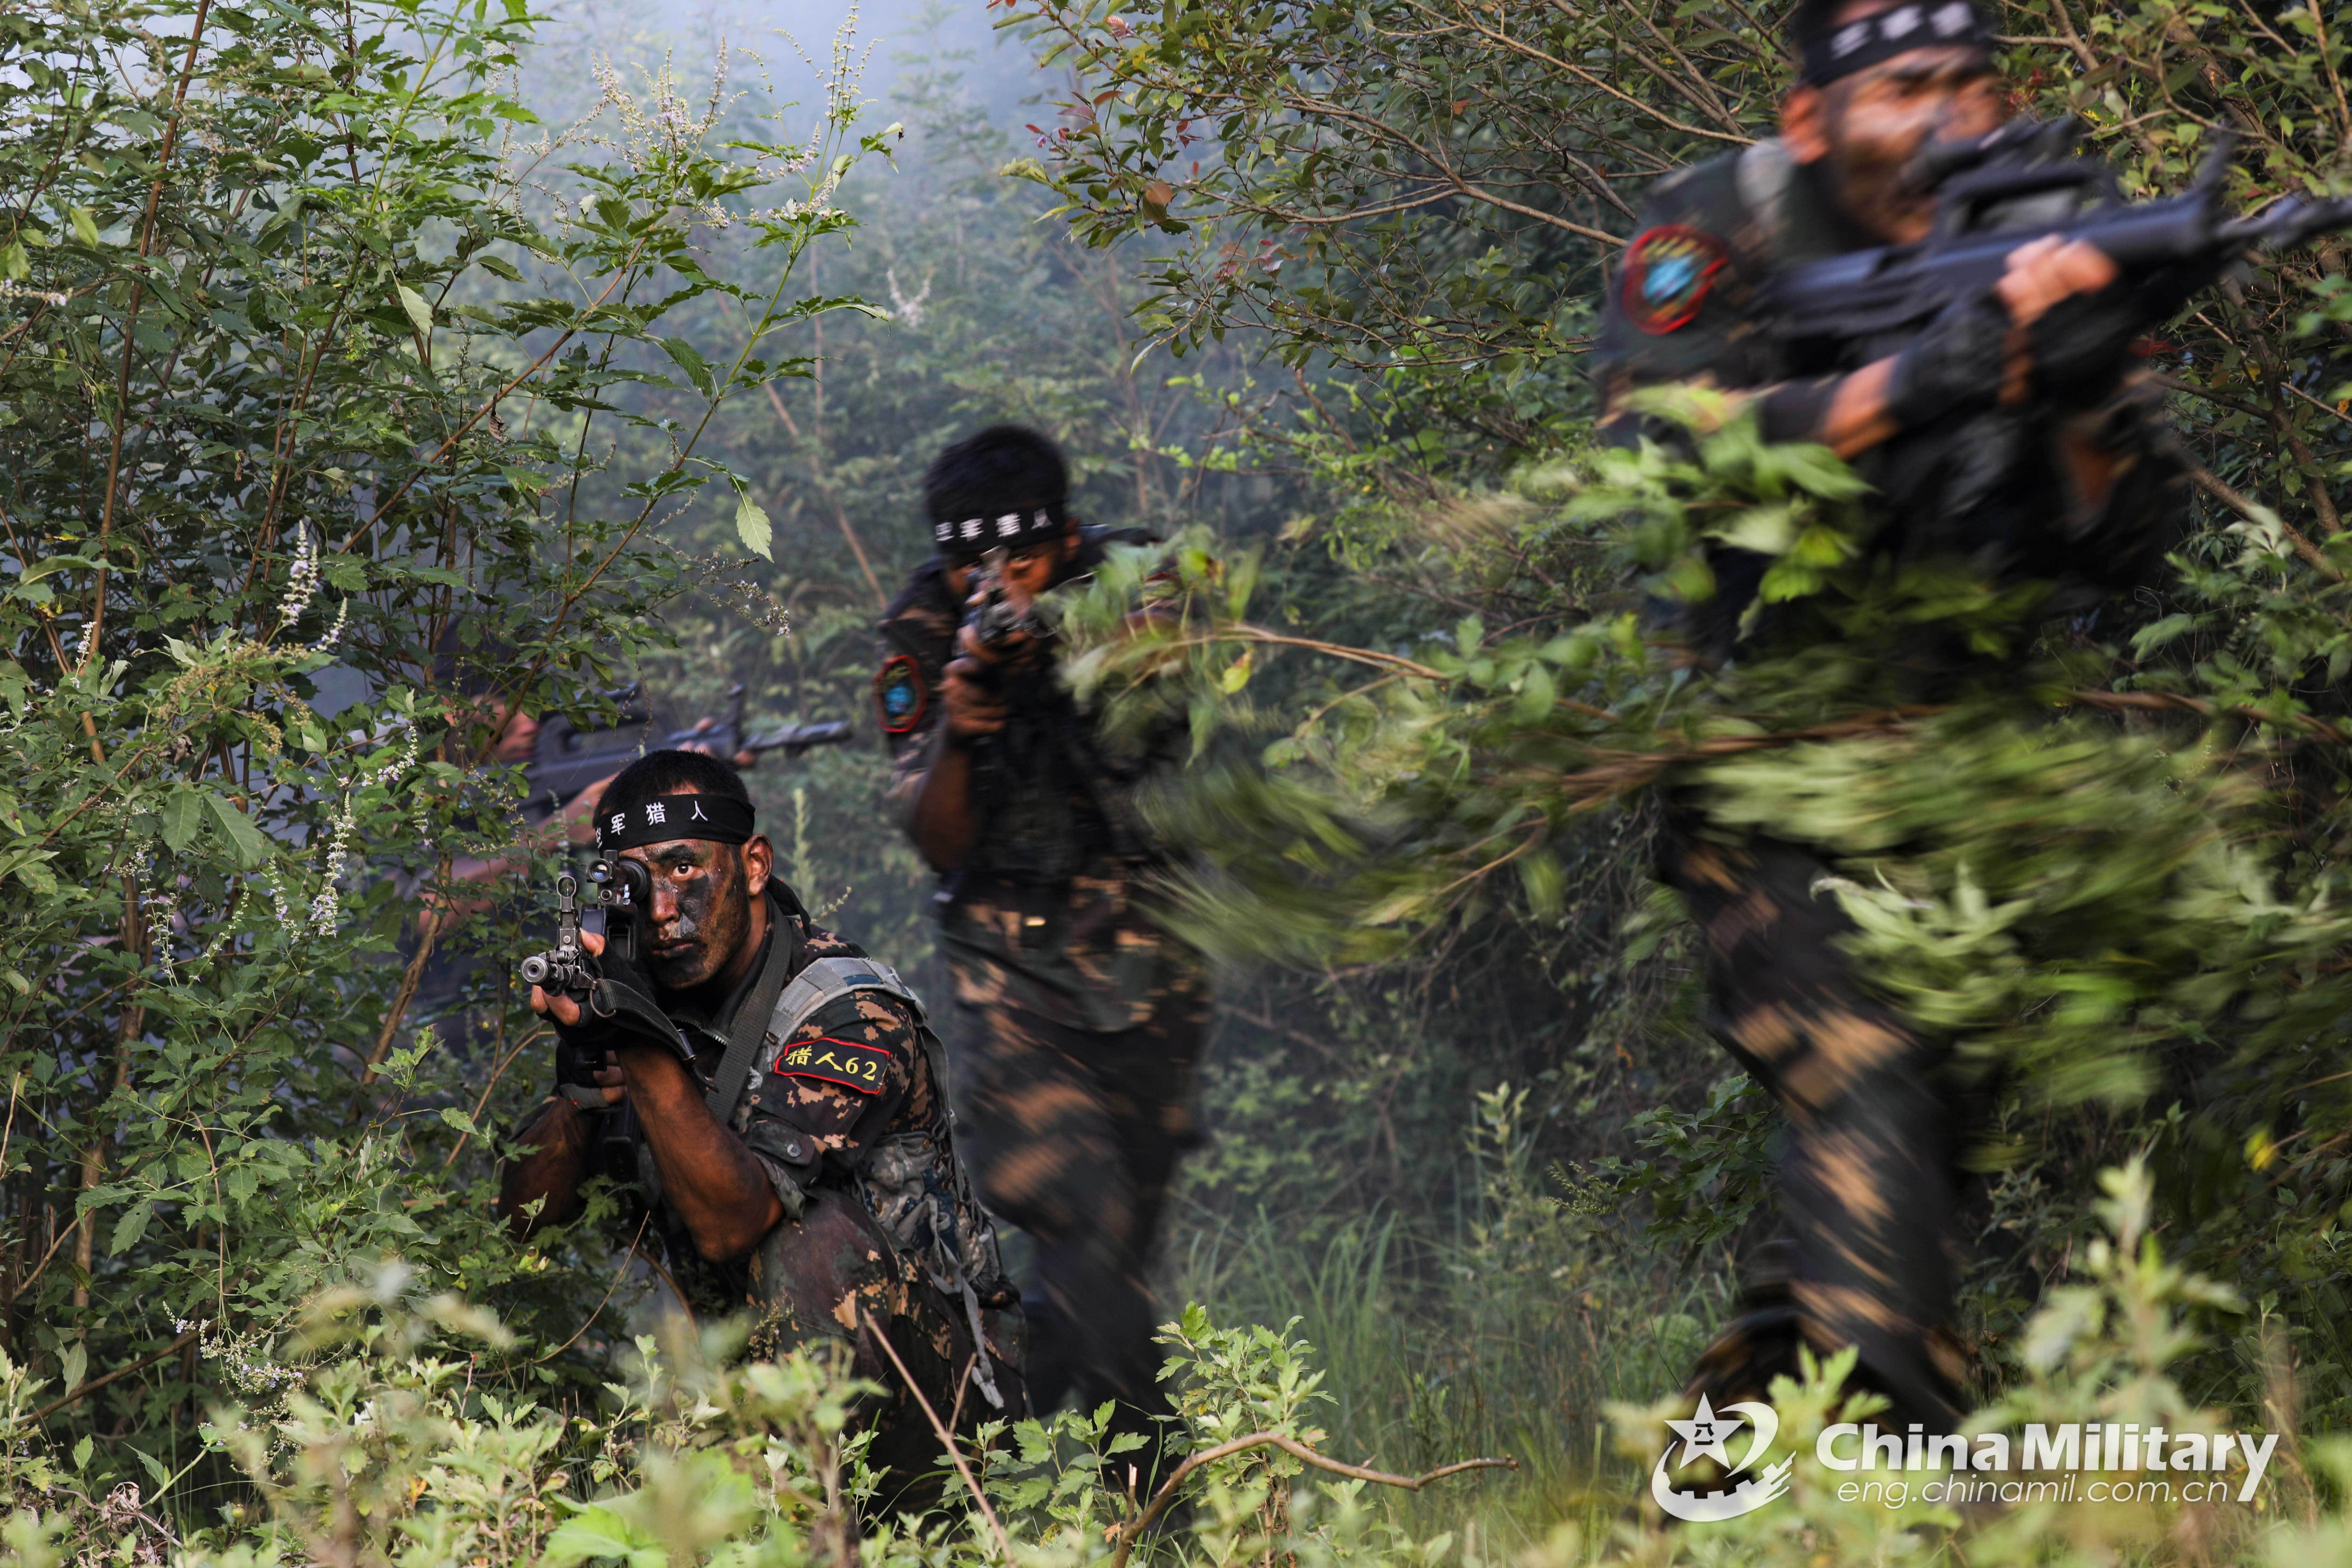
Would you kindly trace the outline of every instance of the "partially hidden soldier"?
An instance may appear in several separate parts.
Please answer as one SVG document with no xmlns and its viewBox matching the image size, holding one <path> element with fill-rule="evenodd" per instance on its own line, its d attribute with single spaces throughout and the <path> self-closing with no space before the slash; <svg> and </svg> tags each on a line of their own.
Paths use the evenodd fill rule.
<svg viewBox="0 0 2352 1568">
<path fill-rule="evenodd" d="M 2082 615 L 2146 577 L 2177 537 L 2184 512 L 2172 443 L 2128 350 L 2141 318 L 2111 306 L 2117 268 L 2092 246 L 2043 239 L 2011 251 L 1999 284 L 1948 308 L 1927 327 L 1829 365 L 1787 363 L 1765 325 L 1761 290 L 1778 270 L 1869 247 L 1914 243 L 1927 236 L 1937 195 L 1910 176 L 1922 147 L 1990 133 L 2004 118 L 1987 17 L 1968 0 L 1801 0 L 1790 26 L 1802 78 L 1782 101 L 1780 136 L 1681 172 L 1658 184 L 1609 290 L 1598 357 L 1606 430 L 1618 440 L 1674 436 L 1624 406 L 1630 393 L 1658 383 L 1697 382 L 1742 395 L 1768 439 L 1825 443 L 1876 488 L 1881 526 L 1870 548 L 1892 560 L 1958 559 L 2001 583 L 2047 584 L 2042 616 Z M 1779 1182 L 1784 1234 L 1750 1266 L 1744 1313 L 1704 1352 L 1690 1388 L 1720 1403 L 1764 1396 L 1773 1375 L 1797 1373 L 1797 1350 L 1860 1349 L 1856 1382 L 1891 1398 L 1895 1421 L 1953 1429 L 1970 1375 L 1952 1323 L 1967 1097 L 1948 1075 L 1952 1041 L 1926 1037 L 1862 987 L 1839 945 L 1851 926 L 1821 883 L 1832 868 L 1805 843 L 1708 821 L 1699 800 L 1670 800 L 1661 875 L 1681 893 L 1703 936 L 1710 1029 L 1782 1107 L 1788 1125 Z M 1711 558 L 1718 591 L 1684 624 L 1690 657 L 1702 661 L 1790 646 L 1797 623 L 1753 602 L 1766 558 L 1719 547 Z M 1991 662 L 1973 648 L 1922 644 L 1898 668 L 1922 700 Z"/>
<path fill-rule="evenodd" d="M 556 1090 L 514 1139 L 524 1152 L 504 1171 L 500 1206 L 520 1236 L 579 1216 L 582 1184 L 617 1163 L 643 1192 L 645 1220 L 680 1293 L 695 1315 L 752 1312 L 751 1354 L 765 1358 L 827 1340 L 848 1347 L 853 1373 L 890 1391 L 858 1413 L 877 1432 L 869 1457 L 885 1477 L 883 1508 L 922 1508 L 935 1499 L 940 1444 L 877 1334 L 886 1336 L 935 1411 L 967 1436 L 982 1421 L 1025 1415 L 1016 1294 L 1001 1269 L 995 1236 L 957 1160 L 942 1053 L 919 1001 L 891 970 L 813 921 L 780 878 L 740 778 L 727 763 L 700 753 L 661 750 L 633 763 L 604 788 L 594 824 L 598 851 L 645 894 L 633 926 L 637 952 L 590 931 L 579 941 L 601 971 L 591 990 L 532 990 L 532 1006 L 551 1019 L 559 1039 Z"/>
<path fill-rule="evenodd" d="M 1152 542 L 1149 533 L 1081 526 L 1067 513 L 1066 465 L 1049 440 L 1025 428 L 999 425 L 943 450 L 928 470 L 924 490 L 936 554 L 914 573 L 883 619 L 876 702 L 894 765 L 887 796 L 893 815 L 940 878 L 940 930 L 963 1023 L 953 1047 L 954 1084 L 966 1153 L 984 1204 L 1035 1244 L 1035 1279 L 1027 1295 L 1029 1388 L 1041 1414 L 1075 1394 L 1082 1409 L 1116 1400 L 1113 1431 L 1141 1435 L 1148 1446 L 1127 1461 L 1149 1479 L 1170 1405 L 1160 1387 L 1149 1277 L 1165 1200 L 1179 1156 L 1198 1141 L 1198 1074 L 1209 1002 L 1201 955 L 1161 931 L 1136 901 L 1140 885 L 1168 859 L 1135 809 L 1137 787 L 1169 762 L 1164 737 L 1123 747 L 1107 736 L 1060 680 L 1050 640 L 1016 628 L 992 640 L 967 613 L 984 552 L 1001 551 L 994 591 L 1019 612 L 1041 592 L 1091 573 L 1113 542 Z"/>
</svg>

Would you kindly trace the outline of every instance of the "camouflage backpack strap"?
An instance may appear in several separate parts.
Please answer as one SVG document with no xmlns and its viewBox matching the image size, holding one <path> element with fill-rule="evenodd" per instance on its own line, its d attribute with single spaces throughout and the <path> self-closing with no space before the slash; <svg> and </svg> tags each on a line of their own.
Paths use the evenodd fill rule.
<svg viewBox="0 0 2352 1568">
<path fill-rule="evenodd" d="M 947 1067 L 943 1044 L 928 1021 L 928 1010 L 918 993 L 889 966 L 868 958 L 823 957 L 811 960 L 779 993 L 763 1036 L 766 1047 L 779 1047 L 806 1020 L 829 1003 L 858 991 L 875 991 L 895 997 L 908 1007 L 943 1109 L 946 1105 Z M 766 1062 L 753 1062 L 751 1074 L 739 1074 L 738 1096 L 749 1086 L 752 1075 L 767 1069 Z M 952 1110 L 945 1110 L 943 1121 L 952 1122 Z"/>
<path fill-rule="evenodd" d="M 1777 258 L 1789 221 L 1789 206 L 1797 167 L 1785 144 L 1776 136 L 1755 142 L 1738 155 L 1735 170 L 1735 187 L 1755 232 L 1753 237 L 1767 256 Z"/>
<path fill-rule="evenodd" d="M 781 1044 L 803 1022 L 830 1002 L 861 990 L 877 991 L 896 997 L 909 1007 L 928 1057 L 936 1039 L 927 1023 L 927 1011 L 918 994 L 901 979 L 893 968 L 867 958 L 822 957 L 811 960 L 782 989 L 776 998 L 765 1033 L 768 1045 Z"/>
</svg>

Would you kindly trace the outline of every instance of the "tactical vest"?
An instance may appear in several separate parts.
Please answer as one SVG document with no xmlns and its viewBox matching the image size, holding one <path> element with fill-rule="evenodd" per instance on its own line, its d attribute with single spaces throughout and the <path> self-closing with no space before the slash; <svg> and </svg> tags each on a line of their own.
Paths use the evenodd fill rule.
<svg viewBox="0 0 2352 1568">
<path fill-rule="evenodd" d="M 1116 756 L 1103 744 L 1094 719 L 1080 709 L 1055 669 L 1049 667 L 1013 677 L 1006 693 L 1011 712 L 1005 730 L 971 746 L 974 803 L 982 818 L 980 837 L 966 862 L 968 878 L 1030 887 L 1066 883 L 1108 857 L 1129 867 L 1153 864 L 1159 858 L 1137 802 L 1137 792 L 1160 759 L 1156 755 Z M 1144 529 L 1089 526 L 1081 528 L 1082 547 L 1072 571 L 1073 579 L 1093 571 L 1111 543 L 1155 544 L 1159 538 Z"/>
<path fill-rule="evenodd" d="M 992 1224 L 971 1190 L 968 1175 L 955 1153 L 945 1051 L 918 994 L 890 967 L 868 958 L 814 957 L 784 985 L 757 1041 L 740 1030 L 716 1074 L 706 1102 L 721 1123 L 732 1126 L 748 1092 L 775 1069 L 787 1043 L 803 1025 L 829 1004 L 863 990 L 891 996 L 907 1007 L 932 1080 L 935 1114 L 929 1126 L 886 1135 L 870 1147 L 855 1178 L 855 1188 L 898 1251 L 922 1268 L 932 1284 L 951 1300 L 961 1299 L 976 1344 L 986 1344 L 979 1298 L 998 1295 L 1005 1283 Z M 994 1409 L 1005 1407 L 984 1355 L 976 1360 L 973 1379 Z"/>
</svg>

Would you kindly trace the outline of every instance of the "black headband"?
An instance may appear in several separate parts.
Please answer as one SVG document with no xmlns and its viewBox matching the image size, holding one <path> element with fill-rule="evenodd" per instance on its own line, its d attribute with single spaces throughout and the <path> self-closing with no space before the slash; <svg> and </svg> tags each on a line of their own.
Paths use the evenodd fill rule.
<svg viewBox="0 0 2352 1568">
<path fill-rule="evenodd" d="M 1928 47 L 1958 47 L 1990 52 L 1990 30 L 1970 0 L 1914 0 L 1831 28 L 1816 37 L 1806 50 L 1801 76 L 1803 82 L 1818 88 L 1909 51 Z"/>
<path fill-rule="evenodd" d="M 596 848 L 605 854 L 647 844 L 682 839 L 695 839 L 738 845 L 753 837 L 755 814 L 751 805 L 727 796 L 701 794 L 664 795 L 619 811 L 599 811 L 595 818 Z"/>
<path fill-rule="evenodd" d="M 967 517 L 934 518 L 932 524 L 933 542 L 941 554 L 974 557 L 1000 545 L 1018 547 L 1026 542 L 1060 533 L 1067 523 L 1066 504 L 1057 501 L 1034 502 Z"/>
</svg>

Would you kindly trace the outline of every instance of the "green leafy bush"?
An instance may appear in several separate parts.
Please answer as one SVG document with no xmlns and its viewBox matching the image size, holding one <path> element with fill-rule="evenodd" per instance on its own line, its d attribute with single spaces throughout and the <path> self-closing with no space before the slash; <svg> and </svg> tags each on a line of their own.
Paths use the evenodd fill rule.
<svg viewBox="0 0 2352 1568">
<path fill-rule="evenodd" d="M 19 7 L 0 19 L 0 279 L 11 313 L 0 335 L 0 879 L 10 934 L 0 962 L 0 1342 L 57 1393 L 37 1415 L 77 1452 L 76 1484 L 183 1487 L 165 1511 L 230 1479 L 196 1431 L 208 1401 L 233 1396 L 266 1408 L 333 1353 L 279 1346 L 302 1301 L 396 1255 L 419 1300 L 456 1290 L 498 1300 L 519 1338 L 467 1372 L 520 1398 L 590 1382 L 602 1341 L 580 1348 L 583 1280 L 552 1257 L 514 1248 L 487 1212 L 492 1131 L 533 1087 L 543 1046 L 509 985 L 432 1033 L 407 1029 L 432 955 L 495 925 L 500 975 L 522 942 L 499 891 L 539 878 L 546 842 L 521 830 L 512 774 L 483 764 L 507 711 L 592 710 L 630 652 L 654 644 L 680 567 L 648 531 L 664 509 L 706 487 L 733 491 L 741 548 L 768 548 L 762 510 L 697 436 L 727 397 L 807 367 L 767 341 L 783 326 L 855 301 L 802 297 L 794 264 L 852 222 L 830 199 L 844 171 L 882 142 L 856 129 L 854 85 L 836 78 L 814 110 L 728 129 L 665 76 L 631 85 L 608 71 L 587 121 L 550 131 L 505 91 L 533 22 L 521 5 L 313 6 L 110 3 Z M 578 490 L 602 465 L 591 431 L 649 424 L 623 394 L 651 384 L 697 400 L 605 510 Z M 667 313 L 705 297 L 729 300 L 737 331 L 706 353 L 665 327 Z M 730 226 L 757 234 L 735 275 L 706 269 L 704 236 Z"/>
</svg>

